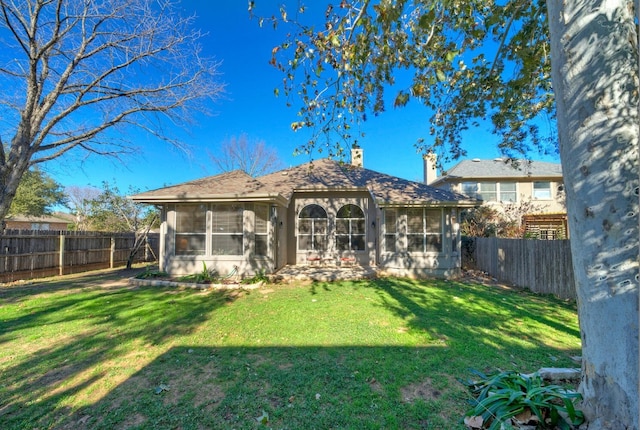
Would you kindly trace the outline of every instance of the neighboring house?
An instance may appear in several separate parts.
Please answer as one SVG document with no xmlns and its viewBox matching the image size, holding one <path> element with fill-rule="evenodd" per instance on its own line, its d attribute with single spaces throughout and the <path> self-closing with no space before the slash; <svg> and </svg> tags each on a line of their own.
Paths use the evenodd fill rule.
<svg viewBox="0 0 640 430">
<path fill-rule="evenodd" d="M 564 187 L 561 167 L 559 163 L 520 160 L 514 163 L 499 158 L 491 160 L 481 159 L 463 160 L 438 178 L 436 174 L 434 157 L 427 155 L 425 159 L 425 183 L 438 188 L 463 194 L 480 199 L 486 204 L 501 207 L 508 205 L 520 205 L 528 210 L 523 219 L 527 235 L 547 239 L 568 238 Z"/>
<path fill-rule="evenodd" d="M 262 271 L 272 273 L 286 265 L 351 265 L 372 266 L 397 275 L 446 277 L 458 275 L 460 268 L 460 238 L 457 219 L 461 208 L 474 206 L 477 202 L 458 194 L 362 168 L 362 149 L 355 149 L 352 153 L 352 164 L 344 164 L 328 159 L 322 159 L 254 179 L 242 171 L 230 172 L 131 196 L 134 201 L 158 205 L 162 210 L 160 269 L 173 274 L 196 273 L 206 267 L 227 275 L 236 266 L 243 277 Z"/>
<path fill-rule="evenodd" d="M 4 228 L 10 230 L 68 230 L 68 226 L 74 222 L 72 215 L 61 213 L 53 213 L 55 214 L 37 217 L 35 216 L 11 215 L 5 218 L 4 223 Z"/>
</svg>

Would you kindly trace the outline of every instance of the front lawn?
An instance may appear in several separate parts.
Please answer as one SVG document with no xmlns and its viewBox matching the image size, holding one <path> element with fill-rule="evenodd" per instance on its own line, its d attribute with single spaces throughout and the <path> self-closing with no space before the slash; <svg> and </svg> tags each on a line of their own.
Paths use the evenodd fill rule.
<svg viewBox="0 0 640 430">
<path fill-rule="evenodd" d="M 575 305 L 545 297 L 476 284 L 441 281 L 415 281 L 395 278 L 353 282 L 271 285 L 252 291 L 205 291 L 159 287 L 128 287 L 122 271 L 40 281 L 29 285 L 0 287 L 0 421 L 2 429 L 61 428 L 66 429 L 169 428 L 192 429 L 327 429 L 331 428 L 350 429 L 464 429 L 461 420 L 470 395 L 456 377 L 470 378 L 469 367 L 487 372 L 498 369 L 532 372 L 541 367 L 575 367 L 570 357 L 580 354 L 580 340 Z"/>
</svg>

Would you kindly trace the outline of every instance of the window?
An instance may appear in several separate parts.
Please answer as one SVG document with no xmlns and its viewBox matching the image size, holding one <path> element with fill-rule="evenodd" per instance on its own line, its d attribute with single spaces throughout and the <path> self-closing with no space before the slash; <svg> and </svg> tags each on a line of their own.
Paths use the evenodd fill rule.
<svg viewBox="0 0 640 430">
<path fill-rule="evenodd" d="M 298 249 L 303 250 L 324 251 L 327 247 L 327 213 L 320 205 L 313 204 L 305 207 L 300 211 L 298 219 Z"/>
<path fill-rule="evenodd" d="M 254 229 L 255 237 L 255 255 L 260 256 L 264 256 L 268 255 L 268 227 L 269 207 L 265 205 L 256 205 L 254 210 L 255 216 L 255 225 Z"/>
<path fill-rule="evenodd" d="M 442 252 L 442 217 L 441 210 L 435 209 L 411 208 L 407 210 L 407 230 L 408 252 Z"/>
<path fill-rule="evenodd" d="M 461 185 L 463 194 L 473 197 L 481 199 L 485 202 L 517 202 L 516 182 L 502 182 L 498 183 L 488 182 L 463 182 Z"/>
<path fill-rule="evenodd" d="M 205 255 L 206 229 L 206 219 L 207 207 L 203 203 L 202 205 L 182 205 L 176 207 L 176 220 L 175 251 L 176 255 Z"/>
<path fill-rule="evenodd" d="M 336 248 L 341 251 L 351 250 L 356 251 L 361 251 L 365 250 L 365 217 L 361 208 L 356 205 L 350 204 L 341 207 L 337 214 L 336 225 Z"/>
<path fill-rule="evenodd" d="M 478 185 L 479 190 L 478 193 L 478 197 L 482 199 L 485 202 L 493 202 L 497 201 L 497 184 L 489 182 L 480 182 Z"/>
<path fill-rule="evenodd" d="M 462 193 L 470 197 L 474 197 L 474 198 L 478 196 L 478 184 L 474 182 L 464 182 L 460 185 L 462 185 Z"/>
<path fill-rule="evenodd" d="M 243 255 L 243 207 L 235 205 L 214 205 L 212 212 L 212 255 Z"/>
<path fill-rule="evenodd" d="M 500 195 L 500 201 L 503 202 L 513 202 L 513 203 L 517 202 L 516 183 L 514 182 L 507 182 L 503 183 L 499 183 Z"/>
<path fill-rule="evenodd" d="M 533 199 L 550 200 L 551 198 L 551 186 L 550 182 L 546 181 L 536 181 L 533 185 Z"/>
<path fill-rule="evenodd" d="M 384 209 L 384 248 L 386 252 L 397 252 L 398 249 L 397 240 L 398 227 L 397 229 L 398 212 L 397 209 Z"/>
</svg>

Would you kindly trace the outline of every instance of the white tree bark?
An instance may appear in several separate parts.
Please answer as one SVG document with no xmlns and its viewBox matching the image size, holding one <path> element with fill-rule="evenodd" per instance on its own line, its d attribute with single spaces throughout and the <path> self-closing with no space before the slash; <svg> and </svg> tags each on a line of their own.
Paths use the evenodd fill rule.
<svg viewBox="0 0 640 430">
<path fill-rule="evenodd" d="M 574 268 L 576 280 L 583 355 L 581 391 L 584 397 L 582 407 L 591 429 L 638 429 L 638 320 L 639 192 L 638 147 L 639 143 L 637 38 L 632 1 L 621 0 L 592 1 L 587 0 L 548 0 L 552 52 L 552 78 L 556 98 L 561 157 L 566 190 Z"/>
</svg>

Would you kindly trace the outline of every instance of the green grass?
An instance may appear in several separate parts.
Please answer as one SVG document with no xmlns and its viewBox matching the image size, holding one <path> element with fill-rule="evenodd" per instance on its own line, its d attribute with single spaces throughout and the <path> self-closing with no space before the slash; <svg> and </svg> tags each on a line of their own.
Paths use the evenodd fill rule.
<svg viewBox="0 0 640 430">
<path fill-rule="evenodd" d="M 169 428 L 191 429 L 222 428 L 248 429 L 265 428 L 308 429 L 349 428 L 462 429 L 461 419 L 468 406 L 469 392 L 455 377 L 470 378 L 469 367 L 488 372 L 496 369 L 532 372 L 541 367 L 574 366 L 569 357 L 580 354 L 580 340 L 575 305 L 546 297 L 480 285 L 441 281 L 416 281 L 400 279 L 296 285 L 270 285 L 259 290 L 215 292 L 157 287 L 129 287 L 121 271 L 49 280 L 28 285 L 0 287 L 0 425 L 3 429 L 60 428 L 68 429 Z M 258 418 L 268 415 L 268 423 L 260 424 Z M 169 389 L 155 394 L 160 385 Z"/>
</svg>

